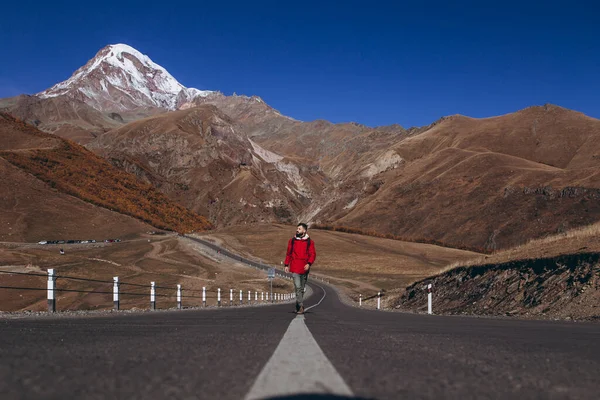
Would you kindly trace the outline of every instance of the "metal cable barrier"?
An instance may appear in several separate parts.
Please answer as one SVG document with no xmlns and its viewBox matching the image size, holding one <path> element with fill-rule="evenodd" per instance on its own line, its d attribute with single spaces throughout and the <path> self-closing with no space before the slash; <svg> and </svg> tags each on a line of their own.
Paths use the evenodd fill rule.
<svg viewBox="0 0 600 400">
<path fill-rule="evenodd" d="M 222 294 L 226 293 L 219 288 L 210 292 L 205 286 L 202 290 L 194 289 L 184 289 L 180 283 L 174 286 L 160 286 L 153 282 L 148 285 L 130 282 L 122 282 L 116 276 L 111 280 L 104 280 L 57 274 L 54 269 L 48 269 L 47 274 L 36 272 L 19 272 L 0 269 L 0 274 L 5 275 L 26 276 L 34 278 L 47 278 L 47 287 L 37 287 L 21 285 L 9 286 L 5 284 L 0 286 L 4 290 L 27 291 L 47 291 L 48 312 L 52 313 L 56 312 L 56 293 L 71 293 L 113 295 L 113 310 L 120 310 L 121 296 L 144 297 L 150 297 L 150 310 L 156 310 L 157 298 L 168 299 L 176 299 L 177 309 L 183 309 L 183 299 L 200 300 L 202 307 L 206 307 L 209 300 L 218 307 L 222 306 Z M 229 306 L 292 301 L 293 293 L 274 293 L 245 290 L 229 289 Z M 112 291 L 106 288 L 90 289 L 80 289 L 57 287 L 57 280 L 62 280 L 102 285 L 112 285 Z M 121 286 L 129 288 L 122 291 Z M 239 303 L 237 296 L 239 291 Z"/>
</svg>

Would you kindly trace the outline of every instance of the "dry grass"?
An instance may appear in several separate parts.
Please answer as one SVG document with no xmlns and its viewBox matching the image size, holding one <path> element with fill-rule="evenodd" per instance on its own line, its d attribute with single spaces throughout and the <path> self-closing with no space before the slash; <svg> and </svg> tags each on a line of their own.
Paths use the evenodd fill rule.
<svg viewBox="0 0 600 400">
<path fill-rule="evenodd" d="M 190 240 L 169 235 L 161 238 L 149 236 L 134 240 L 111 244 L 65 246 L 66 255 L 59 255 L 57 246 L 7 245 L 0 247 L 0 268 L 7 270 L 45 273 L 48 268 L 55 268 L 59 275 L 82 277 L 112 282 L 112 276 L 119 276 L 121 282 L 149 285 L 151 281 L 170 289 L 158 289 L 157 294 L 170 296 L 157 298 L 157 308 L 168 308 L 176 306 L 176 284 L 182 284 L 184 296 L 189 295 L 196 298 L 183 298 L 184 306 L 200 306 L 202 286 L 207 288 L 207 305 L 215 305 L 217 289 L 221 287 L 223 305 L 229 305 L 229 289 L 234 289 L 235 304 L 239 304 L 239 289 L 243 290 L 245 305 L 249 289 L 254 301 L 254 291 L 267 291 L 269 284 L 265 273 L 219 257 L 211 251 Z M 0 289 L 0 311 L 35 310 L 41 311 L 47 308 L 45 291 L 23 291 Z M 108 294 L 58 292 L 57 305 L 58 310 L 101 309 L 112 309 L 112 296 Z M 121 291 L 145 294 L 141 296 L 121 296 L 121 309 L 139 308 L 147 309 L 149 305 L 149 288 L 121 286 Z M 45 288 L 47 278 L 0 274 L 2 286 L 36 287 Z M 64 279 L 58 279 L 57 288 L 81 290 L 112 291 L 112 284 L 81 282 Z M 293 290 L 289 281 L 276 279 L 274 283 L 274 291 L 289 293 Z"/>
<path fill-rule="evenodd" d="M 317 260 L 312 270 L 312 274 L 330 279 L 337 284 L 346 288 L 352 297 L 357 297 L 359 293 L 369 295 L 382 289 L 389 290 L 405 287 L 417 280 L 439 273 L 445 266 L 457 260 L 466 260 L 474 257 L 477 253 L 426 244 L 414 243 L 347 233 L 318 230 L 311 230 L 310 234 L 316 243 Z M 281 267 L 285 254 L 287 242 L 294 232 L 295 226 L 266 225 L 245 225 L 226 228 L 200 234 L 203 238 L 211 240 L 241 254 L 256 258 Z"/>
<path fill-rule="evenodd" d="M 578 253 L 579 252 L 593 252 L 600 251 L 600 223 L 595 223 L 590 225 L 573 229 L 560 234 L 552 235 L 543 238 L 531 240 L 525 244 L 484 256 L 483 255 L 464 261 L 457 261 L 450 264 L 444 268 L 441 272 L 445 272 L 459 267 L 468 266 L 475 266 L 489 264 L 498 264 L 516 260 L 542 258 L 555 257 L 561 255 Z"/>
</svg>

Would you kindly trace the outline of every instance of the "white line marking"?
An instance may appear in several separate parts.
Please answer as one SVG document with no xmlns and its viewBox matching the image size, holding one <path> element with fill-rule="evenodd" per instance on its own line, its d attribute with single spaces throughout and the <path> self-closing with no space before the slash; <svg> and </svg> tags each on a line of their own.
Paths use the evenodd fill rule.
<svg viewBox="0 0 600 400">
<path fill-rule="evenodd" d="M 323 296 L 317 304 L 310 306 L 305 308 L 305 312 L 306 311 L 312 308 L 316 307 L 321 304 L 323 300 L 324 300 L 326 296 L 326 292 L 324 288 L 322 286 L 314 284 L 319 287 L 323 290 Z"/>
<path fill-rule="evenodd" d="M 302 394 L 326 394 L 344 396 L 353 396 L 352 392 L 339 374 L 324 354 L 307 327 L 303 315 L 298 315 L 291 323 L 275 351 L 259 375 L 245 398 L 247 400 L 255 400 L 281 396 L 286 396 Z"/>
</svg>

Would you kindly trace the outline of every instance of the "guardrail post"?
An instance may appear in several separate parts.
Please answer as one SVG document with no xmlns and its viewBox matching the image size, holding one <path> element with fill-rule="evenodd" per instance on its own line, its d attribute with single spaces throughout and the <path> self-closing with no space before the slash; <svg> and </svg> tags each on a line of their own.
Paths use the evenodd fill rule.
<svg viewBox="0 0 600 400">
<path fill-rule="evenodd" d="M 203 307 L 206 307 L 206 289 L 205 287 L 201 288 L 203 289 L 202 296 Z"/>
<path fill-rule="evenodd" d="M 182 297 L 181 284 L 177 284 L 177 309 L 182 309 Z"/>
<path fill-rule="evenodd" d="M 377 308 L 379 311 L 381 304 L 381 292 L 378 292 L 377 299 Z"/>
<path fill-rule="evenodd" d="M 118 311 L 120 306 L 119 301 L 119 277 L 113 277 L 113 309 Z"/>
<path fill-rule="evenodd" d="M 156 305 L 155 294 L 156 294 L 155 289 L 155 282 L 151 282 L 150 303 L 151 301 L 151 310 L 155 310 L 156 309 Z"/>
<path fill-rule="evenodd" d="M 431 283 L 427 285 L 428 295 L 428 314 L 432 314 L 432 285 Z"/>
<path fill-rule="evenodd" d="M 240 305 L 244 304 L 243 303 L 243 292 L 244 291 L 240 290 Z"/>
<path fill-rule="evenodd" d="M 54 269 L 47 269 L 48 275 L 47 293 L 48 307 L 48 312 L 53 314 L 56 310 L 55 290 L 56 282 L 56 277 L 54 273 Z"/>
<path fill-rule="evenodd" d="M 362 305 L 362 294 L 359 294 L 359 307 L 363 306 Z"/>
<path fill-rule="evenodd" d="M 230 289 L 230 301 L 229 305 L 232 306 L 233 304 L 233 289 Z"/>
<path fill-rule="evenodd" d="M 217 299 L 218 303 L 218 307 L 221 307 L 221 290 L 219 287 L 218 290 L 217 295 L 218 293 Z"/>
</svg>

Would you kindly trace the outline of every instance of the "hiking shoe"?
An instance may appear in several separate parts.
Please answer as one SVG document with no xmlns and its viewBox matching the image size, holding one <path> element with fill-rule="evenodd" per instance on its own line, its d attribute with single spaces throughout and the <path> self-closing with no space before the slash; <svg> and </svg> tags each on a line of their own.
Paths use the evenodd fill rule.
<svg viewBox="0 0 600 400">
<path fill-rule="evenodd" d="M 298 315 L 300 315 L 304 314 L 304 308 L 302 305 L 299 310 L 297 312 Z"/>
</svg>

